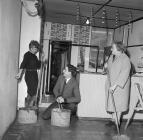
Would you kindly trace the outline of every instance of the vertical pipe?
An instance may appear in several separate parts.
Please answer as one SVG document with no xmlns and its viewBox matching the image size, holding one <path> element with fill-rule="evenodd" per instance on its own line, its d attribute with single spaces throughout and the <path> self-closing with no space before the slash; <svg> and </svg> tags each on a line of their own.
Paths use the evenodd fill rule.
<svg viewBox="0 0 143 140">
<path fill-rule="evenodd" d="M 98 63 L 99 51 L 99 45 L 98 48 L 97 58 L 96 71 L 97 73 Z"/>
<path fill-rule="evenodd" d="M 43 95 L 47 94 L 46 93 L 46 88 L 47 82 L 46 84 L 47 74 L 48 65 L 47 63 L 45 67 L 45 71 L 44 84 L 44 90 Z"/>
<path fill-rule="evenodd" d="M 50 83 L 51 69 L 51 62 L 52 48 L 52 43 L 53 42 L 49 41 L 49 58 L 48 65 L 49 63 L 48 68 L 48 93 L 49 91 Z"/>
<path fill-rule="evenodd" d="M 21 3 L 20 16 L 20 25 L 19 38 L 19 45 L 20 47 L 21 37 L 21 33 L 22 19 L 22 3 Z M 20 55 L 20 48 L 19 46 L 18 55 L 18 68 L 19 70 L 19 65 L 20 61 L 19 63 Z M 17 109 L 18 107 L 18 95 L 19 97 L 18 92 L 19 94 L 18 88 L 19 90 L 18 85 L 18 81 L 17 84 Z"/>
</svg>

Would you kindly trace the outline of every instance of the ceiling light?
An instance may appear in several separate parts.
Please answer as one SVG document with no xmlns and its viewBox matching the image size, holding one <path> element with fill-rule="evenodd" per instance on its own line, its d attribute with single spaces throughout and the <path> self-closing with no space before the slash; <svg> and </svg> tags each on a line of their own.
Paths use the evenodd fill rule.
<svg viewBox="0 0 143 140">
<path fill-rule="evenodd" d="M 88 26 L 90 23 L 90 22 L 89 18 L 87 18 L 86 23 Z"/>
</svg>

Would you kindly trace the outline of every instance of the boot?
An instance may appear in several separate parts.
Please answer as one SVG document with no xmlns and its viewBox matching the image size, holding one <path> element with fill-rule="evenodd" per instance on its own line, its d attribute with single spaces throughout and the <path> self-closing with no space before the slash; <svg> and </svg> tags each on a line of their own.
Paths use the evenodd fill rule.
<svg viewBox="0 0 143 140">
<path fill-rule="evenodd" d="M 31 97 L 32 96 L 28 95 L 27 96 L 25 99 L 25 107 L 29 107 L 29 103 L 31 99 Z"/>
<path fill-rule="evenodd" d="M 36 96 L 32 96 L 34 97 L 31 97 L 31 99 L 29 103 L 29 107 L 32 107 L 36 105 Z"/>
</svg>

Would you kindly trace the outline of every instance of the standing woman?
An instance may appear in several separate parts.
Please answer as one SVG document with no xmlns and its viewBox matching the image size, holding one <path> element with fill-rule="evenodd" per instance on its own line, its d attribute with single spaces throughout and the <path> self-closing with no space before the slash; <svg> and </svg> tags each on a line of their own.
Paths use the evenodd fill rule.
<svg viewBox="0 0 143 140">
<path fill-rule="evenodd" d="M 106 93 L 106 111 L 111 114 L 112 114 L 112 121 L 116 122 L 115 121 L 115 113 L 111 95 L 112 93 L 114 98 L 117 114 L 118 120 L 120 125 L 121 116 L 123 112 L 127 111 L 129 107 L 130 86 L 130 75 L 131 65 L 129 57 L 125 54 L 126 50 L 126 48 L 127 47 L 123 46 L 122 42 L 114 42 L 111 49 L 112 53 L 108 61 L 107 66 L 107 79 L 105 87 Z"/>
<path fill-rule="evenodd" d="M 32 106 L 34 105 L 35 97 L 37 92 L 38 80 L 38 76 L 37 69 L 40 69 L 41 63 L 41 61 L 37 58 L 36 54 L 39 52 L 40 48 L 39 49 L 40 44 L 37 41 L 33 40 L 29 43 L 29 51 L 27 51 L 24 55 L 24 57 L 22 63 L 21 63 L 19 72 L 16 76 L 17 79 L 21 79 L 21 78 L 23 74 L 24 71 L 25 73 L 25 80 L 27 87 L 27 93 L 28 93 L 27 95 L 26 106 Z"/>
</svg>

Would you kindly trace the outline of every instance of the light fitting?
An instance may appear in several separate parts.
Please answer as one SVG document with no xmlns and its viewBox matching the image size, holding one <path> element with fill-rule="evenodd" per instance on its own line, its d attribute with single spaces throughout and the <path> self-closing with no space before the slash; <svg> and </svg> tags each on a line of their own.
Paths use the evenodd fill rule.
<svg viewBox="0 0 143 140">
<path fill-rule="evenodd" d="M 27 15 L 33 16 L 37 16 L 38 14 L 37 8 L 36 10 L 30 9 L 30 6 L 29 8 L 27 0 L 21 0 L 22 3 L 24 8 L 25 8 L 25 11 L 29 14 Z M 37 0 L 34 0 L 33 3 L 34 8 L 35 7 L 35 3 L 37 3 Z"/>
<path fill-rule="evenodd" d="M 90 23 L 90 19 L 88 17 L 86 20 L 86 24 L 89 25 Z"/>
<path fill-rule="evenodd" d="M 33 16 L 35 16 L 40 15 L 38 16 L 42 17 L 44 13 L 43 10 L 43 0 L 31 0 L 33 1 L 25 0 L 21 0 L 22 3 L 24 8 L 25 8 L 25 12 L 26 11 L 28 15 Z M 31 6 L 29 6 L 30 4 Z M 32 6 L 32 8 L 30 7 Z M 28 3 L 29 2 L 31 3 Z"/>
</svg>

